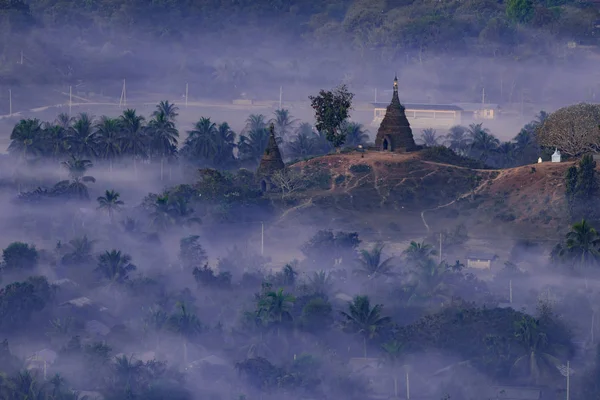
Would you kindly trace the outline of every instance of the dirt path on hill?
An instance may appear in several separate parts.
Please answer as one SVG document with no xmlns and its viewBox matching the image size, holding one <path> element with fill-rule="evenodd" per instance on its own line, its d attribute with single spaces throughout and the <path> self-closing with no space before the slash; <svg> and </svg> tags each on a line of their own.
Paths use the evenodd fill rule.
<svg viewBox="0 0 600 400">
<path fill-rule="evenodd" d="M 452 164 L 442 163 L 431 161 L 420 160 L 420 162 L 427 164 L 440 166 L 456 168 L 457 169 L 463 169 L 480 172 L 487 172 L 502 171 L 499 169 L 477 169 L 466 167 L 454 165 Z"/>
<path fill-rule="evenodd" d="M 423 210 L 421 213 L 421 217 L 422 221 L 428 232 L 430 231 L 430 228 L 426 221 L 425 217 L 425 213 L 429 211 L 435 211 L 449 206 L 473 194 L 473 195 L 477 194 L 487 185 L 491 182 L 493 182 L 502 177 L 507 173 L 507 170 L 495 170 L 499 171 L 498 175 L 490 181 L 491 180 L 485 180 L 472 191 L 469 191 L 461 195 L 454 200 L 448 203 L 438 206 L 434 208 Z M 480 171 L 485 171 L 489 172 L 491 170 L 477 170 Z M 444 165 L 444 164 L 433 163 L 433 164 Z M 459 168 L 464 168 L 462 167 L 456 167 Z"/>
</svg>

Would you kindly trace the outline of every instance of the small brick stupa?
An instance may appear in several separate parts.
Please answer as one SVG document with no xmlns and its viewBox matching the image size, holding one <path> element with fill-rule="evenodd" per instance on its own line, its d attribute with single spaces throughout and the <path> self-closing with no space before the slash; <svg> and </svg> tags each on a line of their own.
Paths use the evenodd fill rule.
<svg viewBox="0 0 600 400">
<path fill-rule="evenodd" d="M 381 151 L 402 152 L 417 151 L 419 148 L 415 143 L 410 125 L 405 113 L 405 108 L 400 102 L 398 94 L 398 81 L 396 76 L 394 82 L 393 95 L 391 103 L 387 107 L 385 115 L 378 130 L 375 142 L 376 147 Z"/>
<path fill-rule="evenodd" d="M 279 148 L 276 141 L 274 124 L 271 124 L 269 129 L 270 133 L 268 143 L 256 173 L 257 178 L 260 179 L 261 189 L 264 191 L 270 190 L 272 187 L 271 179 L 270 178 L 276 171 L 283 170 L 285 167 Z"/>
</svg>

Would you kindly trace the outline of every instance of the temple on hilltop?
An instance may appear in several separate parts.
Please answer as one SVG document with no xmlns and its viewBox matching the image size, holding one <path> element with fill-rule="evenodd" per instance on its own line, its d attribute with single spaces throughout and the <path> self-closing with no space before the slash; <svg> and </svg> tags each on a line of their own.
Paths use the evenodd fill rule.
<svg viewBox="0 0 600 400">
<path fill-rule="evenodd" d="M 393 95 L 391 103 L 387 107 L 385 115 L 378 130 L 375 142 L 376 147 L 381 151 L 402 152 L 408 152 L 420 149 L 415 143 L 410 125 L 405 113 L 405 108 L 400 102 L 398 94 L 398 78 L 394 77 Z"/>
<path fill-rule="evenodd" d="M 264 191 L 270 190 L 273 186 L 271 181 L 271 177 L 276 171 L 283 170 L 285 167 L 276 139 L 275 134 L 274 124 L 271 124 L 269 130 L 270 131 L 268 143 L 256 173 L 257 178 L 260 179 L 261 190 Z"/>
</svg>

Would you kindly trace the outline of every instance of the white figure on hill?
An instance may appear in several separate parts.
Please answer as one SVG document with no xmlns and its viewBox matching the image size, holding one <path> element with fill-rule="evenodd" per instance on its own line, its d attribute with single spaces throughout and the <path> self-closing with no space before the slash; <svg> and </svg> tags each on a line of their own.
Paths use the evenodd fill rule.
<svg viewBox="0 0 600 400">
<path fill-rule="evenodd" d="M 560 163 L 561 161 L 561 153 L 556 148 L 555 151 L 552 155 L 552 162 L 555 163 Z"/>
<path fill-rule="evenodd" d="M 542 163 L 542 159 L 540 156 L 538 159 L 538 163 Z"/>
</svg>

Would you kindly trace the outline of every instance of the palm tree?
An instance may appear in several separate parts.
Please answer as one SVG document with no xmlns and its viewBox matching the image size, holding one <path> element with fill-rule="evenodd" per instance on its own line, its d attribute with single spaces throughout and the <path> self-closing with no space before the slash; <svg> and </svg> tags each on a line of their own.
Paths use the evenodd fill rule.
<svg viewBox="0 0 600 400">
<path fill-rule="evenodd" d="M 67 137 L 69 151 L 73 157 L 80 157 L 93 158 L 97 156 L 96 143 L 97 145 L 97 138 L 94 129 L 94 117 L 86 113 L 81 113 L 69 129 Z"/>
<path fill-rule="evenodd" d="M 464 155 L 469 147 L 472 141 L 470 137 L 468 136 L 466 128 L 457 124 L 456 126 L 451 127 L 448 133 L 445 137 L 444 143 L 452 150 L 456 153 L 460 155 Z"/>
<path fill-rule="evenodd" d="M 146 328 L 153 330 L 156 336 L 156 350 L 160 349 L 160 334 L 167 326 L 169 318 L 166 312 L 161 308 L 157 306 L 150 308 L 144 320 Z"/>
<path fill-rule="evenodd" d="M 79 159 L 72 156 L 70 160 L 60 163 L 69 171 L 69 175 L 72 181 L 68 181 L 68 180 L 57 183 L 56 187 L 66 187 L 67 192 L 76 195 L 79 199 L 89 200 L 89 191 L 86 183 L 93 183 L 96 181 L 94 177 L 85 175 L 85 171 L 93 165 L 91 161 L 86 159 Z"/>
<path fill-rule="evenodd" d="M 381 313 L 383 306 L 378 304 L 371 308 L 370 301 L 368 296 L 356 296 L 353 301 L 348 304 L 349 312 L 347 313 L 342 311 L 341 314 L 345 320 L 344 327 L 353 332 L 363 336 L 363 350 L 364 358 L 367 358 L 367 340 L 371 339 L 377 335 L 383 327 L 391 321 L 390 317 L 382 317 Z"/>
<path fill-rule="evenodd" d="M 396 340 L 394 340 L 389 342 L 382 344 L 384 363 L 389 366 L 393 375 L 394 389 L 394 398 L 398 399 L 398 379 L 396 374 L 400 358 L 404 355 L 405 351 L 405 345 Z"/>
<path fill-rule="evenodd" d="M 364 128 L 362 124 L 357 123 L 348 121 L 344 121 L 340 129 L 345 133 L 346 137 L 344 144 L 345 147 L 352 147 L 356 148 L 360 145 L 364 145 L 369 140 L 369 136 Z"/>
<path fill-rule="evenodd" d="M 265 128 L 260 128 L 258 129 L 254 129 L 247 131 L 247 135 L 240 135 L 238 145 L 239 157 L 242 162 L 252 166 L 256 165 L 262 156 L 268 144 L 269 136 L 269 131 Z"/>
<path fill-rule="evenodd" d="M 8 147 L 8 152 L 11 154 L 18 155 L 23 159 L 30 159 L 38 156 L 42 154 L 43 148 L 42 149 L 43 141 L 42 143 L 43 132 L 42 123 L 37 119 L 23 119 L 16 124 L 11 134 L 10 138 L 11 142 Z"/>
<path fill-rule="evenodd" d="M 288 135 L 294 128 L 294 125 L 299 121 L 293 118 L 287 109 L 278 109 L 274 111 L 274 117 L 269 122 L 274 124 L 276 133 L 280 138 L 285 139 Z"/>
<path fill-rule="evenodd" d="M 117 381 L 113 383 L 118 387 L 124 387 L 129 391 L 135 383 L 137 376 L 141 371 L 144 365 L 142 361 L 138 360 L 134 360 L 132 355 L 128 358 L 124 355 L 116 358 L 113 366 Z"/>
<path fill-rule="evenodd" d="M 76 119 L 73 117 L 65 113 L 60 113 L 56 118 L 54 124 L 60 127 L 65 130 L 67 130 L 71 128 Z"/>
<path fill-rule="evenodd" d="M 165 112 L 154 112 L 154 118 L 148 123 L 148 129 L 150 136 L 152 154 L 159 156 L 161 161 L 161 181 L 163 180 L 164 168 L 164 161 L 176 151 L 178 143 L 179 133 L 171 117 L 169 117 Z M 168 103 L 162 106 L 167 107 Z"/>
<path fill-rule="evenodd" d="M 332 280 L 331 275 L 327 272 L 322 270 L 314 272 L 312 277 L 310 277 L 308 281 L 306 286 L 310 291 L 316 295 L 326 296 L 330 292 L 332 285 Z"/>
<path fill-rule="evenodd" d="M 150 215 L 151 221 L 151 225 L 160 230 L 165 230 L 171 226 L 175 223 L 175 219 L 172 214 L 171 209 L 171 204 L 169 200 L 168 194 L 166 194 L 157 197 L 153 204 L 153 209 Z"/>
<path fill-rule="evenodd" d="M 104 196 L 97 197 L 97 201 L 99 204 L 98 209 L 105 211 L 108 215 L 112 223 L 115 210 L 118 212 L 125 203 L 119 199 L 120 195 L 119 193 L 112 190 L 106 190 Z"/>
<path fill-rule="evenodd" d="M 530 316 L 523 316 L 521 320 L 516 325 L 516 329 L 515 336 L 523 348 L 524 354 L 515 360 L 513 365 L 513 369 L 518 367 L 524 364 L 531 384 L 539 384 L 541 378 L 553 371 L 557 371 L 557 367 L 562 363 L 551 353 L 551 345 L 546 334 L 541 330 L 540 321 Z"/>
<path fill-rule="evenodd" d="M 88 169 L 92 167 L 93 163 L 87 159 L 79 159 L 72 155 L 70 159 L 61 163 L 63 167 L 67 168 L 70 178 L 76 178 L 84 176 Z"/>
<path fill-rule="evenodd" d="M 165 101 L 160 101 L 158 105 L 157 103 L 156 110 L 152 113 L 152 117 L 156 119 L 161 113 L 165 120 L 169 122 L 174 123 L 176 118 L 179 114 L 177 112 L 179 108 L 167 100 Z"/>
<path fill-rule="evenodd" d="M 63 255 L 61 260 L 63 264 L 68 265 L 84 265 L 90 263 L 93 259 L 92 253 L 95 242 L 94 240 L 90 240 L 85 234 L 83 237 L 76 238 L 69 241 L 68 246 L 68 252 Z"/>
<path fill-rule="evenodd" d="M 293 159 L 303 158 L 317 154 L 318 148 L 317 141 L 317 137 L 312 130 L 312 126 L 308 123 L 302 123 L 299 127 L 295 136 L 292 140 L 286 143 L 286 154 Z"/>
<path fill-rule="evenodd" d="M 451 296 L 451 285 L 448 286 L 446 278 L 450 272 L 452 267 L 448 266 L 445 262 L 438 262 L 431 258 L 427 258 L 418 262 L 415 266 L 413 272 L 416 284 L 412 287 L 414 291 L 407 302 L 411 303 L 416 300 L 431 301 L 435 300 L 441 302 L 447 301 Z"/>
<path fill-rule="evenodd" d="M 472 139 L 471 149 L 479 153 L 480 154 L 479 159 L 484 162 L 486 161 L 488 157 L 491 152 L 497 149 L 500 143 L 499 139 L 492 135 L 487 128 L 483 128 L 481 123 L 477 124 L 471 124 L 469 127 L 468 132 Z"/>
<path fill-rule="evenodd" d="M 99 256 L 96 271 L 112 284 L 115 283 L 122 283 L 128 280 L 128 273 L 137 269 L 137 267 L 131 263 L 131 256 L 123 253 L 119 250 L 114 249 L 110 251 L 106 251 Z"/>
<path fill-rule="evenodd" d="M 517 148 L 515 143 L 511 142 L 502 142 L 496 150 L 501 157 L 500 164 L 503 168 L 507 168 L 513 166 L 516 159 L 516 154 Z"/>
<path fill-rule="evenodd" d="M 202 325 L 195 314 L 189 312 L 186 307 L 185 303 L 181 302 L 177 304 L 178 312 L 170 316 L 168 322 L 170 328 L 181 336 L 183 344 L 183 355 L 184 363 L 187 367 L 188 362 L 187 351 L 187 342 L 202 332 Z"/>
<path fill-rule="evenodd" d="M 435 129 L 427 128 L 422 131 L 420 140 L 424 146 L 429 147 L 434 147 L 439 145 L 438 140 L 439 140 L 437 136 L 436 131 Z"/>
<path fill-rule="evenodd" d="M 573 225 L 570 232 L 566 236 L 566 242 L 564 247 L 559 254 L 563 259 L 574 262 L 579 268 L 588 268 L 593 265 L 598 263 L 600 259 L 600 237 L 595 229 L 584 219 Z"/>
<path fill-rule="evenodd" d="M 295 302 L 295 297 L 284 292 L 283 288 L 276 291 L 269 291 L 259 302 L 259 314 L 265 318 L 267 318 L 277 325 L 277 336 L 279 336 L 280 330 L 280 326 L 286 321 L 291 321 L 292 317 L 290 312 L 292 304 Z"/>
<path fill-rule="evenodd" d="M 55 124 L 48 123 L 43 126 L 44 138 L 44 153 L 49 156 L 57 160 L 67 155 L 68 155 L 68 137 L 67 139 L 68 128 L 64 128 L 60 125 L 55 123 Z"/>
<path fill-rule="evenodd" d="M 193 129 L 187 132 L 188 136 L 184 145 L 185 148 L 184 153 L 188 155 L 189 158 L 194 159 L 200 158 L 206 161 L 210 161 L 215 154 L 217 150 L 216 135 L 217 137 L 217 125 L 208 118 L 202 117 L 199 121 L 195 123 Z"/>
<path fill-rule="evenodd" d="M 147 152 L 148 138 L 144 126 L 145 117 L 136 114 L 136 110 L 130 109 L 126 109 L 120 117 L 121 125 L 123 130 L 122 139 L 123 140 L 122 147 L 123 152 L 132 156 L 134 164 L 134 171 L 137 176 L 137 159 L 141 157 L 147 157 Z"/>
<path fill-rule="evenodd" d="M 265 116 L 261 114 L 251 114 L 246 120 L 246 124 L 243 130 L 242 129 L 242 134 L 246 134 L 252 131 L 262 130 L 263 129 L 267 130 L 267 121 L 265 121 Z"/>
<path fill-rule="evenodd" d="M 121 146 L 122 142 L 120 120 L 103 116 L 96 125 L 96 138 L 97 154 L 99 157 L 109 161 L 109 170 L 112 175 L 113 160 L 120 156 L 121 152 Z"/>
<path fill-rule="evenodd" d="M 409 246 L 403 253 L 408 261 L 414 264 L 424 261 L 437 254 L 437 251 L 430 245 L 423 242 L 419 242 L 411 241 Z"/>
<path fill-rule="evenodd" d="M 381 276 L 393 276 L 392 269 L 393 268 L 390 264 L 393 258 L 393 256 L 382 261 L 382 253 L 384 245 L 380 243 L 374 245 L 371 250 L 360 250 L 359 255 L 359 261 L 362 268 L 355 270 L 356 273 L 362 275 L 366 275 L 369 280 L 377 279 Z"/>
<path fill-rule="evenodd" d="M 233 152 L 236 146 L 235 141 L 236 135 L 227 123 L 223 122 L 217 127 L 215 140 L 216 144 L 216 151 L 212 161 L 212 166 L 223 168 L 229 166 L 235 159 Z"/>
</svg>

